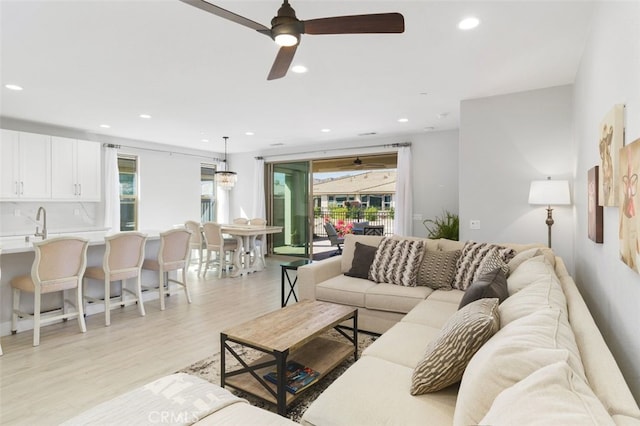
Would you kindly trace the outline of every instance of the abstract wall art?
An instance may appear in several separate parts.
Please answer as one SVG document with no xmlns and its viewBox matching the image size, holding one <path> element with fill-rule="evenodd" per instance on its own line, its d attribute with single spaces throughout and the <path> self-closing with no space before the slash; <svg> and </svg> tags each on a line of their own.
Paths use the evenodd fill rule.
<svg viewBox="0 0 640 426">
<path fill-rule="evenodd" d="M 588 171 L 588 196 L 587 200 L 588 206 L 588 238 L 597 243 L 603 243 L 603 207 L 599 204 L 598 199 L 599 187 L 598 183 L 599 177 L 599 166 L 595 166 Z"/>
<path fill-rule="evenodd" d="M 618 197 L 619 192 L 615 186 L 619 181 L 618 170 L 618 160 L 619 150 L 624 146 L 624 105 L 618 104 L 613 107 L 605 116 L 600 125 L 599 146 L 600 161 L 599 174 L 599 199 L 600 205 L 607 206 L 620 206 L 620 201 Z"/>
<path fill-rule="evenodd" d="M 619 166 L 618 197 L 621 203 L 619 210 L 619 226 L 620 254 L 621 260 L 636 272 L 640 272 L 639 264 L 640 260 L 640 216 L 638 213 L 640 195 L 638 195 L 638 176 L 640 172 L 640 138 L 620 149 Z"/>
</svg>

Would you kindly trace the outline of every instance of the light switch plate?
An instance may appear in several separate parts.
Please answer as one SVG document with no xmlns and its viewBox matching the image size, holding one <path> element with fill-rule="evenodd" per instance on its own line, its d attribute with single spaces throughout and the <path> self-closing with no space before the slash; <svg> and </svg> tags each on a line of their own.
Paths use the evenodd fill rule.
<svg viewBox="0 0 640 426">
<path fill-rule="evenodd" d="M 475 230 L 480 229 L 480 220 L 470 220 L 470 229 L 474 229 Z"/>
</svg>

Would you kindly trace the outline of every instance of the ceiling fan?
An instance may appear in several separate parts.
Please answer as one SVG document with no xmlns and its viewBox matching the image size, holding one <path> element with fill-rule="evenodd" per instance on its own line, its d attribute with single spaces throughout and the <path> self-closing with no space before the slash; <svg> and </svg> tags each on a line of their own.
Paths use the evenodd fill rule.
<svg viewBox="0 0 640 426">
<path fill-rule="evenodd" d="M 273 39 L 281 47 L 267 78 L 269 80 L 281 78 L 285 76 L 294 56 L 302 34 L 320 35 L 333 34 L 397 33 L 404 33 L 404 17 L 398 13 L 387 13 L 344 16 L 314 19 L 303 21 L 297 18 L 294 10 L 289 4 L 288 0 L 284 0 L 284 2 L 271 22 L 271 28 L 229 11 L 203 0 L 179 0 L 183 2 L 220 17 L 250 28 Z"/>
<path fill-rule="evenodd" d="M 384 163 L 380 163 L 366 162 L 357 157 L 350 163 L 346 164 L 339 167 L 340 169 L 351 170 L 355 169 L 357 170 L 362 169 L 366 170 L 371 169 L 382 168 L 386 168 L 386 165 Z"/>
</svg>

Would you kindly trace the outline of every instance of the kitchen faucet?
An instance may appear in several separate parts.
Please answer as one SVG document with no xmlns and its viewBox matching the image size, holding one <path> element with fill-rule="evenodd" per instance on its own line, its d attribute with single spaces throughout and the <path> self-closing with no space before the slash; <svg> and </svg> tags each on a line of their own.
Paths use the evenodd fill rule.
<svg viewBox="0 0 640 426">
<path fill-rule="evenodd" d="M 37 213 L 36 217 L 36 221 L 40 220 L 40 215 L 42 211 L 43 215 L 42 232 L 39 232 L 39 228 L 37 224 L 36 229 L 36 231 L 34 235 L 35 236 L 42 236 L 44 241 L 47 237 L 47 225 L 46 212 L 45 208 L 41 206 L 38 210 Z"/>
</svg>

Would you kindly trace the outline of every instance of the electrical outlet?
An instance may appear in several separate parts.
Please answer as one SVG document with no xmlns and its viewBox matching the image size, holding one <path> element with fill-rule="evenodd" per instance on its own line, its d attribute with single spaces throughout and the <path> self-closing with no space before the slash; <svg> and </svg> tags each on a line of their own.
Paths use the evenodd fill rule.
<svg viewBox="0 0 640 426">
<path fill-rule="evenodd" d="M 14 212 L 14 216 L 17 217 L 21 216 L 21 213 L 19 209 L 15 209 Z"/>
<path fill-rule="evenodd" d="M 470 229 L 474 229 L 475 230 L 480 229 L 480 220 L 470 220 Z"/>
</svg>

